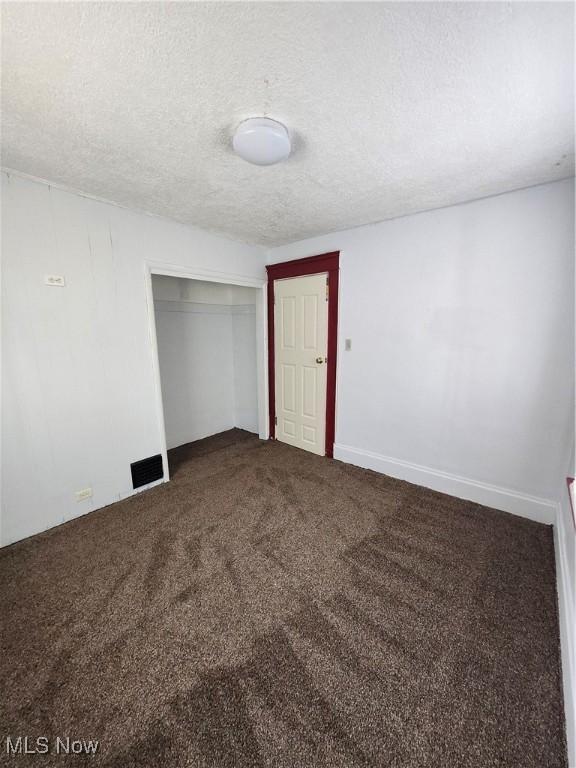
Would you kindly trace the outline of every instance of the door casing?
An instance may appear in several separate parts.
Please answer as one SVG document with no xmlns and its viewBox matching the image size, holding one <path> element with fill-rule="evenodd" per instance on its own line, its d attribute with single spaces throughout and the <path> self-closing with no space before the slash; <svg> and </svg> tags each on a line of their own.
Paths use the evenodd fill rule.
<svg viewBox="0 0 576 768">
<path fill-rule="evenodd" d="M 268 279 L 267 297 L 268 305 L 268 378 L 269 400 L 269 423 L 270 439 L 275 439 L 275 373 L 274 280 L 323 273 L 328 273 L 328 321 L 326 414 L 325 455 L 332 459 L 335 434 L 336 379 L 337 353 L 338 299 L 339 267 L 339 251 L 266 266 Z"/>
</svg>

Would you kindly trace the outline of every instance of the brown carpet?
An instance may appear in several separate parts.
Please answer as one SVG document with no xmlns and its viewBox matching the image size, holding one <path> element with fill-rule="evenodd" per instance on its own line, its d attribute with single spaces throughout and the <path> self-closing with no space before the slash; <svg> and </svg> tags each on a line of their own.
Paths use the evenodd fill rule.
<svg viewBox="0 0 576 768">
<path fill-rule="evenodd" d="M 100 740 L 96 758 L 56 756 L 6 757 L 4 741 L 0 758 L 6 764 L 239 768 L 250 766 L 352 768 L 356 766 L 466 768 L 553 768 L 566 765 L 560 680 L 553 544 L 549 527 L 463 501 L 234 430 L 172 451 L 173 481 L 0 551 L 2 650 L 1 734 Z"/>
</svg>

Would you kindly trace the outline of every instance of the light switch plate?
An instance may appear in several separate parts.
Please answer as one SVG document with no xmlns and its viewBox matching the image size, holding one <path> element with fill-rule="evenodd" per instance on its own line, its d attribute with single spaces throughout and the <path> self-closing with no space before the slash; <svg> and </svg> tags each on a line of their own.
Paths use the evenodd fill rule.
<svg viewBox="0 0 576 768">
<path fill-rule="evenodd" d="M 345 339 L 345 351 L 351 351 L 352 346 L 352 342 L 350 338 L 346 338 L 348 339 Z"/>
<path fill-rule="evenodd" d="M 45 275 L 45 284 L 50 286 L 59 287 L 65 287 L 65 277 L 61 275 Z"/>
</svg>

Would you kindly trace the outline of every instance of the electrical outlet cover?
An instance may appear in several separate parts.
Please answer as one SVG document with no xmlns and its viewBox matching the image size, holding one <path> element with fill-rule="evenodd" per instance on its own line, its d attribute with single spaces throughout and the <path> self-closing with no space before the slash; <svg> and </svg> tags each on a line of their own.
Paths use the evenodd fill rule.
<svg viewBox="0 0 576 768">
<path fill-rule="evenodd" d="M 45 284 L 50 286 L 59 287 L 65 287 L 65 277 L 61 275 L 45 275 Z"/>
</svg>

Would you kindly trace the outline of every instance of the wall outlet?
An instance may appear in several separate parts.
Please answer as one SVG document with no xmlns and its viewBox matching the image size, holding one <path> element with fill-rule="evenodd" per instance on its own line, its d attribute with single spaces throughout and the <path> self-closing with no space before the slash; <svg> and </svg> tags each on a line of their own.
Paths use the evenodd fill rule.
<svg viewBox="0 0 576 768">
<path fill-rule="evenodd" d="M 92 497 L 92 489 L 93 488 L 90 487 L 80 490 L 75 493 L 76 501 L 81 501 Z"/>
<path fill-rule="evenodd" d="M 65 277 L 61 275 L 45 275 L 45 284 L 50 286 L 61 287 L 65 287 Z"/>
</svg>

